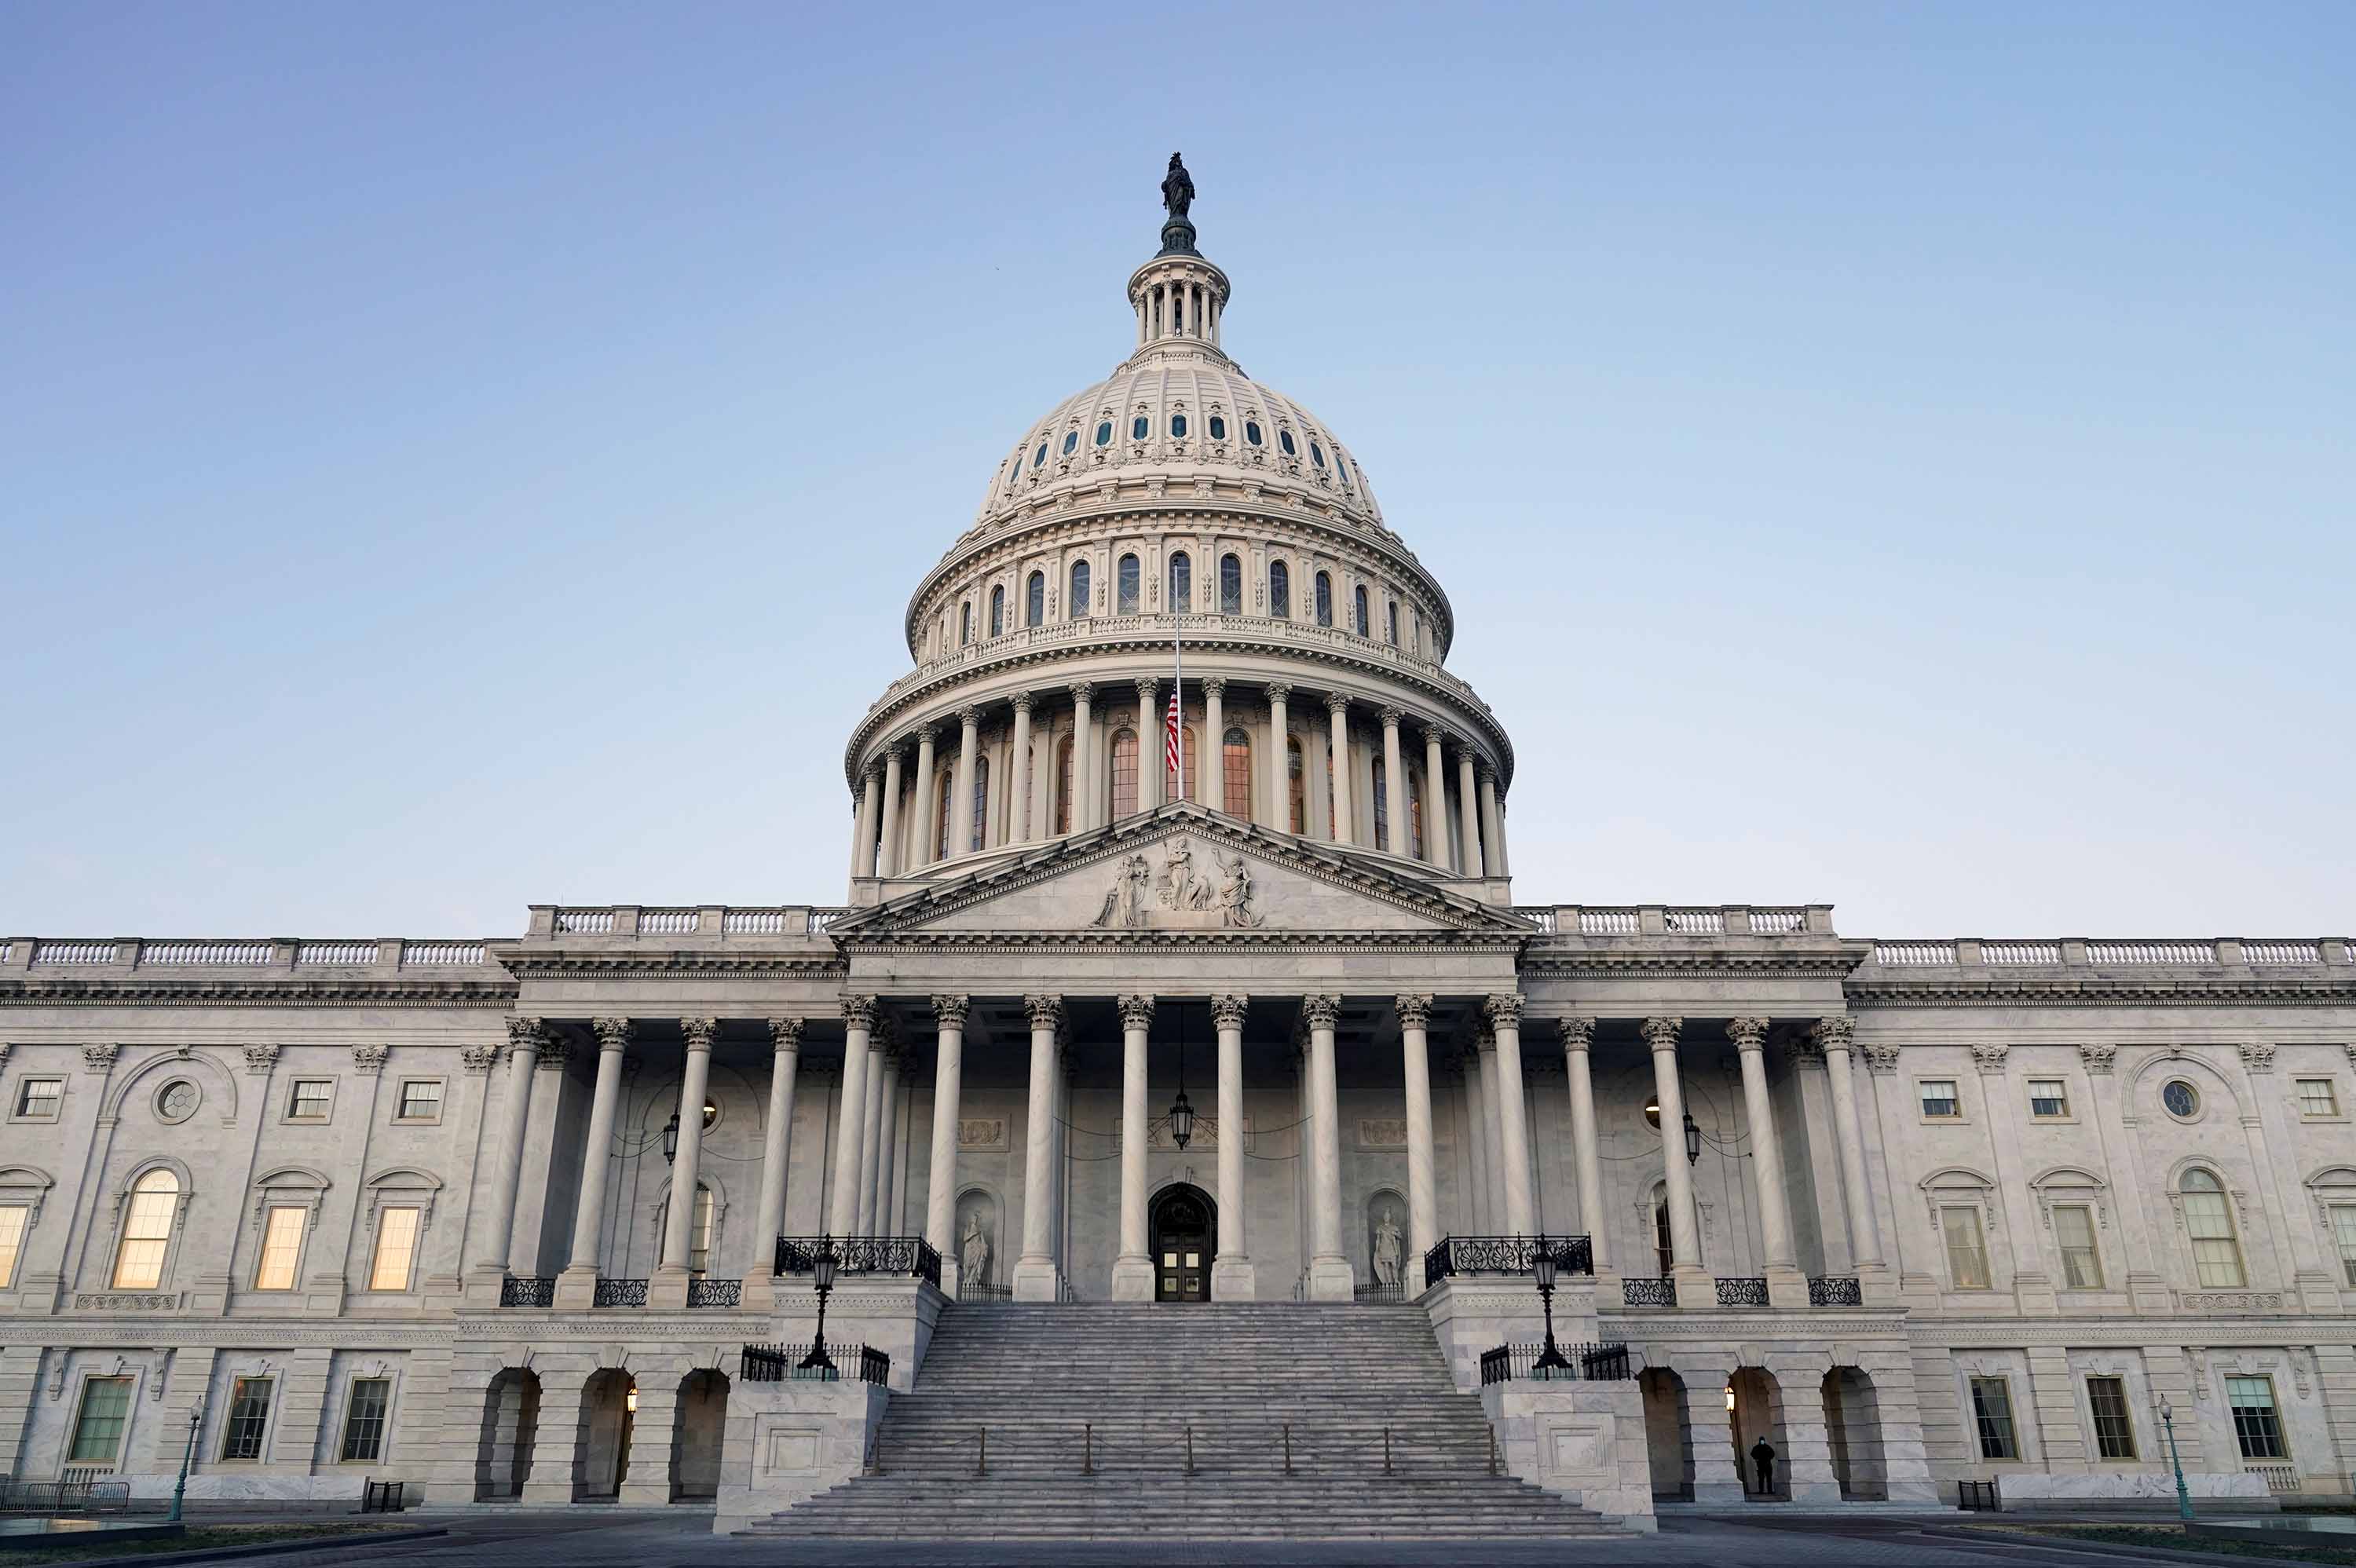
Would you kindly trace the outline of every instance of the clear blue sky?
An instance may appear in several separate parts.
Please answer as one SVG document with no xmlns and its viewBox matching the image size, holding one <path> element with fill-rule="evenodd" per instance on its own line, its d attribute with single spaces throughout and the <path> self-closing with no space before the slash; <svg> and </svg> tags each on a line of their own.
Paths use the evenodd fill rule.
<svg viewBox="0 0 2356 1568">
<path fill-rule="evenodd" d="M 1517 896 L 1537 901 L 1833 900 L 1843 930 L 1869 934 L 2351 934 L 2356 430 L 2356 7 L 2294 5 L 934 7 L 16 4 L 0 11 L 0 516 L 8 677 L 0 755 L 0 932 L 20 934 L 509 934 L 530 901 L 838 901 L 849 862 L 843 739 L 905 657 L 900 615 L 916 578 L 969 519 L 995 461 L 1021 429 L 1126 350 L 1125 274 L 1155 248 L 1161 166 L 1184 149 L 1205 249 L 1236 281 L 1227 347 L 1353 443 L 1396 525 L 1451 592 L 1462 628 L 1452 665 L 1493 700 L 1519 745 L 1512 813 Z"/>
</svg>

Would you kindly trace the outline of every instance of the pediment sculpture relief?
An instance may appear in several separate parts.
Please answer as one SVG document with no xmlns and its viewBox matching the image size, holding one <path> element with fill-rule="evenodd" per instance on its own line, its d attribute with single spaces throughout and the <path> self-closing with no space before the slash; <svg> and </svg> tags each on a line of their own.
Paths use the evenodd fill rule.
<svg viewBox="0 0 2356 1568">
<path fill-rule="evenodd" d="M 1197 869 L 1188 837 L 1180 833 L 1162 843 L 1163 864 L 1158 875 L 1144 852 L 1130 854 L 1122 863 L 1092 926 L 1108 930 L 1248 928 L 1259 926 L 1264 916 L 1253 907 L 1256 891 L 1247 860 L 1240 853 L 1231 859 L 1213 851 L 1218 872 L 1215 880 Z"/>
</svg>

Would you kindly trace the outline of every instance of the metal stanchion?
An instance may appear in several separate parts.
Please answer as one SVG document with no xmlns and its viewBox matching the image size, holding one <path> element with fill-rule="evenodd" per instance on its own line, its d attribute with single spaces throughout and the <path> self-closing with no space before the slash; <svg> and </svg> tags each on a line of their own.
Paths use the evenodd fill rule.
<svg viewBox="0 0 2356 1568">
<path fill-rule="evenodd" d="M 1087 1475 L 1093 1475 L 1092 1454 L 1092 1423 L 1084 1424 L 1084 1459 L 1082 1474 Z"/>
</svg>

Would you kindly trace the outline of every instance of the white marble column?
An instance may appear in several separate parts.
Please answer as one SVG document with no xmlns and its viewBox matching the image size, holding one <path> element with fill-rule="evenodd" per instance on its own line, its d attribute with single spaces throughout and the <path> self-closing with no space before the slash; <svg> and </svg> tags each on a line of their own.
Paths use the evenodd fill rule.
<svg viewBox="0 0 2356 1568">
<path fill-rule="evenodd" d="M 1684 1110 L 1676 1051 L 1683 1020 L 1675 1017 L 1644 1019 L 1639 1028 L 1652 1053 L 1660 1122 L 1673 1264 L 1680 1307 L 1716 1307 L 1715 1283 L 1701 1263 L 1690 1168 L 1684 1143 Z"/>
<path fill-rule="evenodd" d="M 1492 1196 L 1488 1100 L 1480 1049 L 1461 1051 L 1458 1059 L 1468 1131 L 1467 1154 L 1468 1159 L 1466 1207 L 1470 1233 L 1491 1234 L 1501 1229 Z"/>
<path fill-rule="evenodd" d="M 800 1018 L 772 1018 L 768 1022 L 772 1044 L 772 1067 L 765 1134 L 755 1252 L 743 1290 L 752 1296 L 771 1296 L 774 1243 L 784 1229 L 800 1044 L 805 1024 Z M 747 1299 L 746 1306 L 758 1306 L 757 1301 Z"/>
<path fill-rule="evenodd" d="M 1237 994 L 1213 997 L 1210 1008 L 1217 1040 L 1217 1244 L 1212 1270 L 1211 1296 L 1219 1302 L 1256 1299 L 1256 1268 L 1249 1256 L 1245 1209 L 1245 1128 L 1242 1032 L 1248 1010 L 1248 998 Z"/>
<path fill-rule="evenodd" d="M 1147 1224 L 1148 1047 L 1155 1001 L 1151 996 L 1132 995 L 1119 997 L 1118 1006 L 1123 1034 L 1123 1053 L 1119 1250 L 1112 1269 L 1112 1296 L 1116 1301 L 1151 1301 L 1154 1297 L 1155 1264 L 1148 1249 Z"/>
<path fill-rule="evenodd" d="M 1278 681 L 1267 687 L 1270 715 L 1269 752 L 1265 772 L 1267 783 L 1264 822 L 1280 831 L 1290 831 L 1290 746 L 1288 707 L 1290 686 Z"/>
<path fill-rule="evenodd" d="M 1010 777 L 1006 797 L 1005 829 L 1001 842 L 1012 844 L 1028 843 L 1042 836 L 1039 824 L 1030 818 L 1033 693 L 1017 691 L 1012 699 L 1013 715 Z"/>
<path fill-rule="evenodd" d="M 1486 1208 L 1486 1223 L 1498 1234 L 1513 1234 L 1505 1197 L 1505 1150 L 1503 1136 L 1500 1073 L 1494 1031 L 1484 1019 L 1476 1034 L 1475 1055 L 1479 1083 L 1484 1174 L 1483 1198 Z"/>
<path fill-rule="evenodd" d="M 1226 805 L 1224 772 L 1224 678 L 1213 677 L 1200 681 L 1205 699 L 1205 722 L 1198 735 L 1197 754 L 1192 798 L 1211 809 L 1224 811 Z"/>
<path fill-rule="evenodd" d="M 1746 1120 L 1751 1145 L 1751 1162 L 1763 1243 L 1763 1266 L 1771 1306 L 1783 1309 L 1807 1307 L 1806 1279 L 1797 1266 L 1795 1245 L 1783 1176 L 1779 1135 L 1764 1068 L 1763 1049 L 1769 1020 L 1762 1018 L 1735 1018 L 1727 1024 L 1730 1041 L 1737 1048 L 1744 1092 Z"/>
<path fill-rule="evenodd" d="M 877 817 L 881 798 L 881 773 L 872 762 L 864 771 L 855 816 L 851 876 L 855 879 L 870 878 L 875 874 L 877 849 Z"/>
<path fill-rule="evenodd" d="M 1472 879 L 1483 878 L 1484 872 L 1473 754 L 1470 745 L 1460 745 L 1457 753 L 1459 817 L 1462 836 L 1462 875 Z"/>
<path fill-rule="evenodd" d="M 1151 813 L 1163 804 L 1168 782 L 1166 714 L 1160 706 L 1159 682 L 1142 678 L 1137 683 L 1139 697 L 1139 810 Z"/>
<path fill-rule="evenodd" d="M 897 875 L 902 865 L 901 778 L 904 748 L 896 743 L 887 749 L 884 790 L 883 820 L 879 849 L 878 875 L 886 878 Z"/>
<path fill-rule="evenodd" d="M 979 745 L 980 709 L 969 705 L 959 709 L 960 746 L 954 778 L 954 793 L 948 805 L 949 852 L 952 856 L 967 854 L 981 847 L 975 841 L 973 803 Z"/>
<path fill-rule="evenodd" d="M 1075 706 L 1071 799 L 1067 819 L 1074 834 L 1087 831 L 1096 826 L 1093 752 L 1092 682 L 1076 682 L 1068 686 Z"/>
<path fill-rule="evenodd" d="M 1591 1240 L 1594 1264 L 1600 1275 L 1609 1271 L 1608 1230 L 1589 1051 L 1596 1020 L 1585 1018 L 1564 1019 L 1562 1027 L 1575 1157 L 1579 1179 L 1581 1222 Z"/>
<path fill-rule="evenodd" d="M 521 1172 L 530 1097 L 541 1052 L 547 1040 L 543 1020 L 537 1018 L 509 1019 L 509 1066 L 501 1101 L 497 1160 L 489 1208 L 487 1213 L 482 1258 L 476 1267 L 494 1282 L 505 1273 L 530 1273 L 536 1252 L 529 1243 L 517 1244 L 513 1221 Z"/>
<path fill-rule="evenodd" d="M 1436 1175 L 1427 1032 L 1432 999 L 1429 995 L 1402 995 L 1394 1003 L 1401 1028 L 1408 1154 L 1409 1225 L 1403 1272 L 1408 1296 L 1419 1296 L 1425 1286 L 1425 1254 L 1440 1239 L 1437 1217 Z"/>
<path fill-rule="evenodd" d="M 900 1191 L 897 1177 L 904 1157 L 898 1134 L 901 1107 L 902 1051 L 896 1042 L 883 1056 L 877 1126 L 879 1140 L 875 1184 L 875 1200 L 868 1233 L 884 1237 L 899 1234 L 904 1221 L 897 1200 Z"/>
<path fill-rule="evenodd" d="M 927 724 L 919 731 L 916 790 L 917 818 L 912 838 L 914 848 L 907 861 L 911 871 L 928 866 L 939 858 L 940 846 L 937 837 L 939 823 L 938 781 L 935 748 L 937 728 Z"/>
<path fill-rule="evenodd" d="M 1051 1302 L 1056 1299 L 1058 1276 L 1054 1253 L 1054 1132 L 1059 1075 L 1057 1033 L 1064 1011 L 1060 997 L 1033 994 L 1024 998 L 1031 1027 L 1031 1052 L 1026 1132 L 1025 1174 L 1023 1198 L 1023 1247 L 1012 1274 L 1012 1291 L 1016 1300 Z"/>
<path fill-rule="evenodd" d="M 1853 1017 L 1837 1016 L 1819 1019 L 1812 1031 L 1824 1051 L 1841 1177 L 1843 1202 L 1850 1253 L 1862 1281 L 1869 1275 L 1886 1275 L 1867 1177 L 1863 1143 L 1852 1077 Z"/>
<path fill-rule="evenodd" d="M 712 1049 L 719 1029 L 716 1018 L 680 1019 L 685 1043 L 685 1061 L 678 1111 L 680 1122 L 677 1152 L 672 1167 L 659 1266 L 648 1286 L 648 1308 L 680 1310 L 685 1307 L 690 1270 L 690 1256 Z"/>
<path fill-rule="evenodd" d="M 857 1235 L 872 1035 L 877 1010 L 874 996 L 845 996 L 841 1003 L 846 1024 L 845 1058 L 840 1093 L 834 1169 L 828 1223 L 828 1233 L 840 1237 Z"/>
<path fill-rule="evenodd" d="M 590 1118 L 585 1138 L 568 1265 L 558 1279 L 556 1305 L 562 1310 L 583 1310 L 592 1307 L 600 1264 L 600 1244 L 615 1125 L 620 1096 L 623 1062 L 632 1033 L 627 1018 L 601 1018 L 591 1020 L 599 1049 Z"/>
<path fill-rule="evenodd" d="M 1477 769 L 1481 821 L 1485 874 L 1493 879 L 1508 875 L 1503 832 L 1501 809 L 1496 791 L 1494 772 L 1487 763 L 1481 763 Z"/>
<path fill-rule="evenodd" d="M 1331 722 L 1330 763 L 1333 805 L 1332 842 L 1345 846 L 1353 843 L 1347 720 L 1349 702 L 1348 697 L 1336 693 L 1326 698 Z"/>
<path fill-rule="evenodd" d="M 1483 1008 L 1497 1037 L 1497 1071 L 1506 1224 L 1509 1234 L 1526 1235 L 1536 1232 L 1527 1114 L 1520 1042 L 1520 1020 L 1524 998 L 1511 994 L 1488 997 Z"/>
<path fill-rule="evenodd" d="M 1398 708 L 1387 706 L 1378 710 L 1383 738 L 1384 781 L 1384 832 L 1380 848 L 1388 854 L 1402 856 L 1408 854 L 1410 838 L 1408 813 L 1408 790 L 1403 768 L 1399 728 L 1404 714 Z"/>
<path fill-rule="evenodd" d="M 1445 779 L 1442 760 L 1442 733 L 1436 727 L 1425 726 L 1421 731 L 1425 745 L 1422 794 L 1424 859 L 1436 868 L 1447 869 L 1451 860 L 1450 833 Z"/>
<path fill-rule="evenodd" d="M 957 1293 L 958 1263 L 958 1238 L 955 1233 L 956 1169 L 961 1107 L 962 1033 L 969 1010 L 969 999 L 960 995 L 936 995 L 931 1001 L 937 1020 L 936 1073 L 933 1105 L 925 1238 L 943 1258 L 942 1289 L 954 1299 Z"/>
<path fill-rule="evenodd" d="M 1312 1253 L 1310 1269 L 1310 1296 L 1315 1301 L 1349 1301 L 1354 1294 L 1355 1272 L 1341 1240 L 1340 1154 L 1335 1049 L 1340 997 L 1330 995 L 1312 995 L 1303 999 L 1303 1017 L 1309 1029 L 1312 1147 Z"/>
</svg>

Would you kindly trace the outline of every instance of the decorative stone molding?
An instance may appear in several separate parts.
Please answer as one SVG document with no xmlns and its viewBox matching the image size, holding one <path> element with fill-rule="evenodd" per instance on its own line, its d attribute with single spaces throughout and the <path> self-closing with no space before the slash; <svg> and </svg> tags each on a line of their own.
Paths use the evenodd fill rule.
<svg viewBox="0 0 2356 1568">
<path fill-rule="evenodd" d="M 1429 1026 L 1433 997 L 1428 995 L 1403 995 L 1397 997 L 1394 1004 L 1397 1016 L 1403 1028 L 1423 1029 Z"/>
<path fill-rule="evenodd" d="M 1154 997 L 1143 995 L 1123 995 L 1117 998 L 1117 1011 L 1124 1029 L 1150 1028 L 1154 1013 Z"/>
<path fill-rule="evenodd" d="M 962 1149 L 1001 1149 L 1007 1147 L 1006 1122 L 1001 1118 L 960 1118 L 958 1125 L 958 1147 Z"/>
<path fill-rule="evenodd" d="M 2008 1045 L 1973 1043 L 1967 1046 L 1976 1071 L 1985 1075 L 1996 1075 L 2005 1072 L 2009 1049 Z"/>
<path fill-rule="evenodd" d="M 1741 1052 L 1762 1051 L 1770 1019 L 1755 1017 L 1738 1017 L 1729 1020 L 1726 1027 L 1728 1039 Z"/>
<path fill-rule="evenodd" d="M 85 1072 L 102 1075 L 112 1069 L 119 1053 L 119 1046 L 112 1043 L 95 1042 L 83 1045 L 82 1051 Z"/>
<path fill-rule="evenodd" d="M 252 1075 L 265 1076 L 270 1073 L 278 1059 L 281 1048 L 276 1043 L 263 1042 L 244 1044 L 241 1049 L 247 1072 Z M 5 1048 L 0 1048 L 0 1060 L 5 1060 Z"/>
<path fill-rule="evenodd" d="M 184 1298 L 177 1292 L 102 1292 L 99 1293 L 77 1293 L 73 1298 L 75 1310 L 106 1312 L 177 1312 Z"/>
<path fill-rule="evenodd" d="M 1823 1072 L 1826 1065 L 1826 1053 L 1824 1045 L 1812 1034 L 1792 1037 L 1788 1048 L 1788 1053 L 1794 1069 Z"/>
<path fill-rule="evenodd" d="M 1248 997 L 1237 995 L 1223 994 L 1214 996 L 1211 1000 L 1211 1015 L 1215 1029 L 1240 1029 L 1244 1024 L 1248 1009 Z"/>
<path fill-rule="evenodd" d="M 1407 1123 L 1404 1118 L 1362 1118 L 1359 1125 L 1359 1143 L 1362 1147 L 1389 1149 L 1405 1147 L 1408 1141 Z"/>
<path fill-rule="evenodd" d="M 2286 1309 L 2286 1297 L 2281 1292 L 2179 1292 L 2179 1309 L 2189 1312 L 2212 1311 L 2233 1312 L 2279 1312 Z"/>
<path fill-rule="evenodd" d="M 2117 1047 L 2108 1044 L 2088 1045 L 2083 1044 L 2077 1047 L 2083 1069 L 2091 1075 L 2109 1075 L 2114 1072 Z"/>
<path fill-rule="evenodd" d="M 774 1053 L 784 1054 L 797 1051 L 800 1045 L 805 1029 L 805 1020 L 798 1017 L 780 1017 L 767 1019 Z"/>
<path fill-rule="evenodd" d="M 1024 997 L 1024 1007 L 1031 1027 L 1034 1029 L 1044 1028 L 1060 1030 L 1064 1021 L 1064 1005 L 1060 995 L 1029 994 Z"/>
<path fill-rule="evenodd" d="M 2275 1067 L 2276 1048 L 2270 1044 L 2242 1042 L 2236 1045 L 2244 1069 L 2252 1074 L 2272 1074 Z"/>
<path fill-rule="evenodd" d="M 389 1059 L 390 1047 L 383 1044 L 364 1043 L 353 1046 L 351 1051 L 354 1070 L 363 1076 L 375 1076 L 380 1073 Z"/>
<path fill-rule="evenodd" d="M 1336 994 L 1312 994 L 1303 998 L 1301 1008 L 1302 1022 L 1310 1029 L 1333 1029 L 1338 1023 L 1341 999 Z"/>
<path fill-rule="evenodd" d="M 1682 1018 L 1659 1017 L 1642 1019 L 1638 1029 L 1653 1053 L 1674 1052 L 1677 1045 L 1683 1023 Z"/>
<path fill-rule="evenodd" d="M 470 1074 L 487 1074 L 497 1061 L 500 1048 L 495 1044 L 476 1044 L 461 1048 L 460 1054 L 464 1071 Z"/>
</svg>

